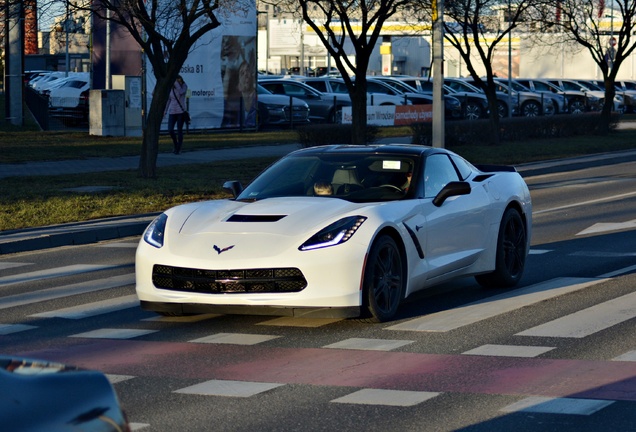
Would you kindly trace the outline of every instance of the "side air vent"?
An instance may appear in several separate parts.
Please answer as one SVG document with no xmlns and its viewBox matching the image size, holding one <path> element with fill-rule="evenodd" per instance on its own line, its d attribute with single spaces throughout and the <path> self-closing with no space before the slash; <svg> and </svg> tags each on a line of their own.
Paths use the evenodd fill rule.
<svg viewBox="0 0 636 432">
<path fill-rule="evenodd" d="M 228 219 L 227 222 L 276 222 L 287 216 L 285 215 L 237 215 L 235 214 Z"/>
<path fill-rule="evenodd" d="M 473 181 L 476 182 L 482 182 L 491 177 L 492 177 L 492 174 L 482 174 L 474 177 Z"/>
</svg>

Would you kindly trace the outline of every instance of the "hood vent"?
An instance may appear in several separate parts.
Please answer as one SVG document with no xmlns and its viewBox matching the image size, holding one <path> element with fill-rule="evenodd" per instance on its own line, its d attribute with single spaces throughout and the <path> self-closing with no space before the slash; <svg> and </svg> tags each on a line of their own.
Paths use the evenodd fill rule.
<svg viewBox="0 0 636 432">
<path fill-rule="evenodd" d="M 287 216 L 285 215 L 241 215 L 235 214 L 230 217 L 226 222 L 276 222 Z"/>
</svg>

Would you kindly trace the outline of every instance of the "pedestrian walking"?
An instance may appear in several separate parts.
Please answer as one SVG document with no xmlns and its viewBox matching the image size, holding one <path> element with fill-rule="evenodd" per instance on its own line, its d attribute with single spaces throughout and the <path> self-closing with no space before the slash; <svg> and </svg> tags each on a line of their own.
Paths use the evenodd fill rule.
<svg viewBox="0 0 636 432">
<path fill-rule="evenodd" d="M 183 127 L 184 123 L 189 122 L 189 115 L 186 109 L 186 95 L 188 87 L 181 76 L 179 74 L 171 90 L 164 115 L 168 113 L 168 126 L 169 134 L 172 139 L 174 148 L 173 153 L 177 155 L 181 153 L 183 142 Z M 175 131 L 175 125 L 176 127 L 176 134 Z"/>
</svg>

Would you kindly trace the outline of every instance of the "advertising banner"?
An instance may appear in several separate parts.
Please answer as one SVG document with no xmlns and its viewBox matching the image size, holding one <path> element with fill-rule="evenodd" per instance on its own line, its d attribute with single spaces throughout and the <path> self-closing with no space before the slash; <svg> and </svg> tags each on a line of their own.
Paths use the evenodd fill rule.
<svg viewBox="0 0 636 432">
<path fill-rule="evenodd" d="M 379 126 L 398 126 L 409 125 L 415 123 L 432 122 L 432 105 L 405 105 L 395 106 L 367 106 L 367 124 Z M 342 111 L 343 115 L 342 124 L 352 124 L 352 112 L 351 107 L 343 107 Z"/>
<path fill-rule="evenodd" d="M 192 119 L 190 129 L 243 128 L 254 128 L 256 124 L 257 103 L 256 98 L 257 33 L 256 8 L 255 3 L 245 12 L 230 13 L 224 12 L 221 26 L 203 36 L 192 49 L 180 73 L 188 87 L 187 100 L 187 108 Z M 147 69 L 147 95 L 150 100 L 156 82 L 150 63 L 146 61 Z M 167 129 L 167 115 L 161 128 Z"/>
</svg>

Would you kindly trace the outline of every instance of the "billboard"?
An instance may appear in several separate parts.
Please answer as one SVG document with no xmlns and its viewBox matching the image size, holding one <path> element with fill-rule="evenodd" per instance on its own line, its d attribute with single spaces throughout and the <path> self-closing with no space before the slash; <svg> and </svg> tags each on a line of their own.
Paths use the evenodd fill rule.
<svg viewBox="0 0 636 432">
<path fill-rule="evenodd" d="M 221 26 L 206 34 L 193 46 L 180 73 L 188 87 L 187 100 L 187 109 L 192 119 L 190 129 L 241 128 L 256 128 L 257 100 L 256 101 L 257 37 L 256 5 L 252 2 L 251 7 L 232 13 L 222 13 Z M 149 106 L 156 81 L 150 63 L 146 61 L 146 87 Z M 167 129 L 167 115 L 161 128 Z"/>
</svg>

